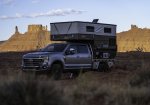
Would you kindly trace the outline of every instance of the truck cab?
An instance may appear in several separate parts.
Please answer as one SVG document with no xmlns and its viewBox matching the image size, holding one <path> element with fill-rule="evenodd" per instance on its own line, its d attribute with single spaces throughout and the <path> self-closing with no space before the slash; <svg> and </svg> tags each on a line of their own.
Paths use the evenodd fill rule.
<svg viewBox="0 0 150 105">
<path fill-rule="evenodd" d="M 24 55 L 23 58 L 23 62 L 22 66 L 23 70 L 34 70 L 38 71 L 45 70 L 45 71 L 50 70 L 51 66 L 56 63 L 60 63 L 62 67 L 62 69 L 68 70 L 71 69 L 91 69 L 92 65 L 92 59 L 91 50 L 88 45 L 89 44 L 77 43 L 53 43 L 55 44 L 50 44 L 44 48 L 37 52 L 29 53 Z"/>
</svg>

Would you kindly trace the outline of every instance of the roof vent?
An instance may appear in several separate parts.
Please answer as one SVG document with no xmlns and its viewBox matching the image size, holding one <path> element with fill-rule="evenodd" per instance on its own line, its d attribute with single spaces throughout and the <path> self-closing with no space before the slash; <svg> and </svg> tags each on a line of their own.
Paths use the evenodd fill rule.
<svg viewBox="0 0 150 105">
<path fill-rule="evenodd" d="M 99 19 L 93 19 L 92 23 L 97 23 Z"/>
</svg>

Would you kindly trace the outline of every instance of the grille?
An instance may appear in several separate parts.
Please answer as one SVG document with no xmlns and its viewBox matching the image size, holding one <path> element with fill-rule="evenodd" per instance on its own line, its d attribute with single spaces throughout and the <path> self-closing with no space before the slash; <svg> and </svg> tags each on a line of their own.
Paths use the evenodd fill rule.
<svg viewBox="0 0 150 105">
<path fill-rule="evenodd" d="M 38 58 L 38 59 L 33 58 L 35 59 L 29 58 L 31 59 L 24 59 L 24 66 L 31 66 L 29 67 L 39 66 L 43 63 L 43 59 Z"/>
</svg>

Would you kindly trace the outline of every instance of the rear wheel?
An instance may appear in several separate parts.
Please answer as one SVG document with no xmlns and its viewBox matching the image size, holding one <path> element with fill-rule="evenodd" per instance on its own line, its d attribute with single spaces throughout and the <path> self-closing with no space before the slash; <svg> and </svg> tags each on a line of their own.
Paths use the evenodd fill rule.
<svg viewBox="0 0 150 105">
<path fill-rule="evenodd" d="M 98 67 L 98 71 L 103 72 L 110 72 L 111 71 L 107 62 L 100 62 Z"/>
<path fill-rule="evenodd" d="M 63 68 L 61 64 L 53 64 L 51 68 L 51 75 L 52 79 L 58 80 L 61 79 Z"/>
</svg>

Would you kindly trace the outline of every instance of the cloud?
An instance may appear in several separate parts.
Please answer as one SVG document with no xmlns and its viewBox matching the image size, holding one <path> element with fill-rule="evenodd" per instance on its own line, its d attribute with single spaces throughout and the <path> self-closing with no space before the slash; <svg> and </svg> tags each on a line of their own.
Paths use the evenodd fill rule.
<svg viewBox="0 0 150 105">
<path fill-rule="evenodd" d="M 0 4 L 5 5 L 11 5 L 17 0 L 0 0 Z"/>
<path fill-rule="evenodd" d="M 5 16 L 0 16 L 1 21 L 2 20 L 6 19 L 10 19 L 25 18 L 31 18 L 44 17 L 59 16 L 64 16 L 74 14 L 81 14 L 86 11 L 77 10 L 73 9 L 54 9 L 56 10 L 51 10 L 47 12 L 39 13 L 35 13 L 27 15 L 25 15 L 17 13 L 16 14 L 15 16 L 7 16 L 3 15 Z"/>
</svg>

